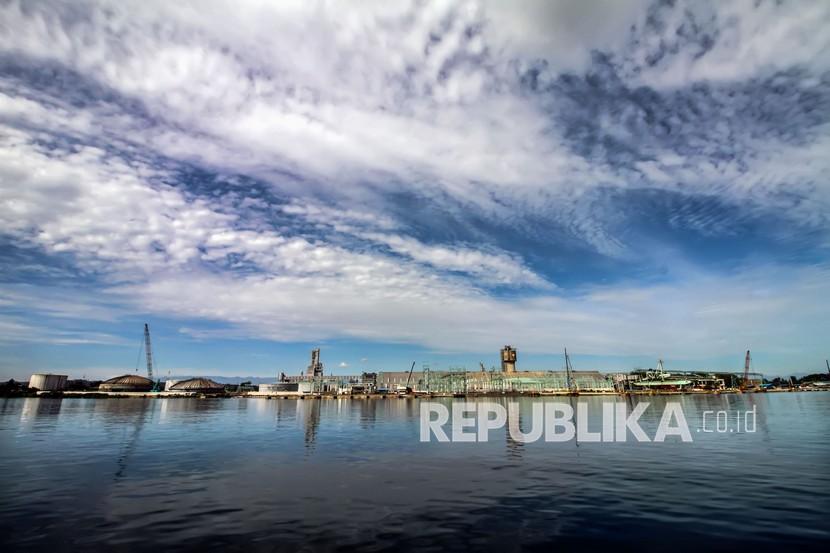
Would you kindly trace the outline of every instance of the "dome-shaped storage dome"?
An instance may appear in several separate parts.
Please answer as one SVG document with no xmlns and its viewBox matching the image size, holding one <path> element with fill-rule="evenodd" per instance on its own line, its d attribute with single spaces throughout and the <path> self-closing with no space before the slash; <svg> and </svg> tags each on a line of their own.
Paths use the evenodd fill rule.
<svg viewBox="0 0 830 553">
<path fill-rule="evenodd" d="M 153 390 L 153 381 L 148 378 L 134 374 L 129 375 L 124 375 L 112 378 L 100 384 L 99 390 L 113 392 L 141 392 Z"/>
<path fill-rule="evenodd" d="M 218 383 L 207 378 L 203 378 L 199 377 L 181 381 L 176 383 L 170 387 L 170 391 L 208 393 L 219 393 L 224 392 L 224 385 Z"/>
</svg>

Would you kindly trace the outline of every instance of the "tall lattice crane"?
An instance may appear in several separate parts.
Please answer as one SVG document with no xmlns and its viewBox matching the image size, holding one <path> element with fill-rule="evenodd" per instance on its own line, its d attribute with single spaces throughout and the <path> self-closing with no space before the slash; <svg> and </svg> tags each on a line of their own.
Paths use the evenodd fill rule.
<svg viewBox="0 0 830 553">
<path fill-rule="evenodd" d="M 144 336 L 146 356 L 147 372 L 147 377 L 151 380 L 153 380 L 153 359 L 149 327 L 147 323 L 145 323 L 144 328 Z"/>
</svg>

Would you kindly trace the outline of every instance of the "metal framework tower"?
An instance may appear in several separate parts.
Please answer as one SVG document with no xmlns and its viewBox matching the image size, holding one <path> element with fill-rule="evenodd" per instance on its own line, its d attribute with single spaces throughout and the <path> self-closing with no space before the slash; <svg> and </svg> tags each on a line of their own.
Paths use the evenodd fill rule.
<svg viewBox="0 0 830 553">
<path fill-rule="evenodd" d="M 147 372 L 147 377 L 151 380 L 153 380 L 153 360 L 149 327 L 147 323 L 145 323 L 144 328 L 144 336 L 146 356 Z"/>
</svg>

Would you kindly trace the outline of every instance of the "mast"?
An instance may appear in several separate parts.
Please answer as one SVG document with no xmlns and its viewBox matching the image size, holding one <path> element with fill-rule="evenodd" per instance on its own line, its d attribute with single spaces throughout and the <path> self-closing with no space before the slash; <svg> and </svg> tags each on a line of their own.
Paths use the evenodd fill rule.
<svg viewBox="0 0 830 553">
<path fill-rule="evenodd" d="M 151 343 L 149 328 L 148 324 L 145 322 L 144 329 L 144 335 L 146 355 L 147 369 L 147 377 L 151 380 L 153 380 L 153 363 Z"/>
</svg>

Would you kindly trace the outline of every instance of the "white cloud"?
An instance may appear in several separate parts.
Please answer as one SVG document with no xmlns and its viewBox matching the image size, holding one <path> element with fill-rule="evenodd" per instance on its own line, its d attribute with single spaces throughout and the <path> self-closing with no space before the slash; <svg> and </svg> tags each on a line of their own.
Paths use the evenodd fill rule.
<svg viewBox="0 0 830 553">
<path fill-rule="evenodd" d="M 367 281 L 353 282 L 316 277 L 297 279 L 254 276 L 235 278 L 206 274 L 154 279 L 147 283 L 117 288 L 113 291 L 153 311 L 181 317 L 225 321 L 243 329 L 246 334 L 272 340 L 323 340 L 333 338 L 364 339 L 418 344 L 444 352 L 485 352 L 506 341 L 517 344 L 523 351 L 545 353 L 563 344 L 577 351 L 605 354 L 639 354 L 689 356 L 729 354 L 754 346 L 772 352 L 799 354 L 799 350 L 813 350 L 822 344 L 821 330 L 830 279 L 826 269 L 790 271 L 768 266 L 762 270 L 725 277 L 702 275 L 674 285 L 596 288 L 578 296 L 554 296 L 501 300 L 458 286 L 407 283 L 404 290 Z"/>
<path fill-rule="evenodd" d="M 508 55 L 521 59 L 543 59 L 549 62 L 553 72 L 579 72 L 589 68 L 592 51 L 618 51 L 628 42 L 631 26 L 640 25 L 645 20 L 648 1 L 638 0 L 609 0 L 588 2 L 576 0 L 555 1 L 533 0 L 518 3 L 502 2 L 498 0 L 489 0 L 484 2 L 486 18 L 485 36 L 495 42 L 496 48 L 503 48 Z"/>
<path fill-rule="evenodd" d="M 338 194 L 355 195 L 354 185 L 370 179 L 387 187 L 415 181 L 436 194 L 446 193 L 499 215 L 499 211 L 482 186 L 506 200 L 530 201 L 538 187 L 573 186 L 575 180 L 612 179 L 611 175 L 570 154 L 539 106 L 510 91 L 514 72 L 509 59 L 492 59 L 473 44 L 485 39 L 468 33 L 484 23 L 482 12 L 450 5 L 417 10 L 408 4 L 341 11 L 335 6 L 322 10 L 310 3 L 284 5 L 238 4 L 231 11 L 216 2 L 193 8 L 166 3 L 137 7 L 115 2 L 107 11 L 90 9 L 90 20 L 55 9 L 8 4 L 2 17 L 8 27 L 17 29 L 17 40 L 0 44 L 7 51 L 56 60 L 123 94 L 138 100 L 162 126 L 148 129 L 109 119 L 133 139 L 168 155 L 197 160 L 216 167 L 268 174 L 274 165 L 320 182 L 335 180 Z"/>
<path fill-rule="evenodd" d="M 822 74 L 830 68 L 827 52 L 830 47 L 830 4 L 823 2 L 792 3 L 741 0 L 726 2 L 679 2 L 672 6 L 664 5 L 657 12 L 658 28 L 629 53 L 633 79 L 654 88 L 679 87 L 698 81 L 725 82 L 767 76 L 796 67 L 804 68 L 816 74 Z M 661 56 L 656 63 L 648 63 L 648 58 Z M 709 41 L 699 41 L 705 35 Z M 695 39 L 689 38 L 699 30 Z"/>
<path fill-rule="evenodd" d="M 398 235 L 375 233 L 361 233 L 362 237 L 384 245 L 394 252 L 406 256 L 418 262 L 427 264 L 438 269 L 462 272 L 475 276 L 482 282 L 507 285 L 524 285 L 544 288 L 548 288 L 552 285 L 525 266 L 521 259 L 503 252 L 484 252 L 480 250 L 465 247 L 433 246 L 427 245 L 415 239 Z"/>
<path fill-rule="evenodd" d="M 0 10 L 0 53 L 27 65 L 50 62 L 76 72 L 57 93 L 11 73 L 0 79 L 0 230 L 19 246 L 71 257 L 85 276 L 96 279 L 105 304 L 190 319 L 221 321 L 240 334 L 279 340 L 346 337 L 416 343 L 443 350 L 484 351 L 509 339 L 529 351 L 549 351 L 552 341 L 595 353 L 656 353 L 654 343 L 677 352 L 741 350 L 758 341 L 782 348 L 818 347 L 810 331 L 827 296 L 823 269 L 747 270 L 728 278 L 698 274 L 670 286 L 608 286 L 567 295 L 530 267 L 521 254 L 482 243 L 422 240 L 383 207 L 400 196 L 516 228 L 531 218 L 559 225 L 612 262 L 633 254 L 619 229 L 630 224 L 596 198 L 638 187 L 717 197 L 731 204 L 778 212 L 814 229 L 828 228 L 827 127 L 795 129 L 800 142 L 745 131 L 728 93 L 711 95 L 725 115 L 679 150 L 667 139 L 652 144 L 642 132 L 650 115 L 636 102 L 600 116 L 601 137 L 573 138 L 553 115 L 564 101 L 550 93 L 528 93 L 517 81 L 530 67 L 543 66 L 540 82 L 551 85 L 569 71 L 579 78 L 597 49 L 608 53 L 629 84 L 670 90 L 700 81 L 730 82 L 794 68 L 807 71 L 798 89 L 811 91 L 827 69 L 827 5 L 817 3 L 795 9 L 762 3 L 756 11 L 738 2 L 691 9 L 698 23 L 714 30 L 711 50 L 683 37 L 687 5 L 661 11 L 665 26 L 631 38 L 632 24 L 642 31 L 646 9 L 637 1 L 597 4 L 581 2 L 502 4 L 380 2 L 347 5 L 304 2 L 94 3 L 64 4 L 8 2 Z M 314 225 L 315 234 L 273 226 L 254 211 L 262 199 L 235 204 L 225 198 L 193 194 L 175 173 L 179 162 L 262 179 L 287 203 L 274 210 Z M 622 172 L 601 155 L 576 153 L 587 138 L 599 143 L 612 138 L 646 156 Z M 534 288 L 535 296 L 505 299 L 486 291 L 492 284 Z M 717 226 L 694 212 L 684 222 L 703 231 Z M 97 91 L 94 103 L 74 96 L 78 82 Z M 746 154 L 723 159 L 714 154 L 737 142 Z M 26 333 L 26 321 L 10 320 L 9 336 Z M 9 293 L 5 300 L 15 307 L 30 300 Z M 69 310 L 53 298 L 51 318 Z M 100 315 L 96 306 L 76 315 L 90 320 Z M 183 333 L 206 337 L 205 331 L 183 327 Z M 673 50 L 652 64 L 650 59 L 669 47 Z M 677 131 L 695 122 L 671 121 Z"/>
<path fill-rule="evenodd" d="M 232 5 L 216 1 L 197 4 L 101 2 L 69 6 L 9 2 L 0 16 L 5 30 L 0 46 L 5 53 L 61 63 L 88 79 L 136 101 L 152 117 L 152 124 L 117 106 L 79 108 L 6 97 L 0 107 L 8 117 L 55 132 L 101 137 L 124 148 L 131 144 L 171 157 L 265 178 L 286 194 L 303 197 L 324 195 L 350 209 L 367 202 L 382 209 L 384 193 L 409 192 L 435 204 L 447 198 L 487 219 L 510 224 L 535 211 L 566 227 L 601 254 L 620 258 L 627 250 L 594 210 L 560 208 L 599 186 L 625 189 L 634 183 L 601 159 L 587 159 L 573 153 L 571 139 L 550 119 L 549 106 L 518 89 L 517 74 L 540 59 L 549 62 L 540 79 L 551 83 L 564 72 L 585 70 L 593 50 L 619 53 L 631 83 L 675 87 L 701 80 L 734 80 L 802 66 L 820 75 L 825 66 L 827 7 L 820 3 L 797 9 L 772 4 L 724 3 L 659 8 L 660 28 L 644 27 L 647 10 L 644 2 L 530 2 L 508 8 L 502 3 L 445 3 L 423 6 L 405 2 L 363 3 L 360 8 L 310 2 L 284 3 L 239 2 Z M 745 145 L 752 158 L 714 165 L 705 152 L 679 167 L 644 160 L 638 166 L 648 185 L 705 194 L 713 189 L 772 208 L 792 183 L 747 188 L 723 184 L 746 174 L 752 182 L 763 167 L 762 156 L 777 145 Z M 688 17 L 713 38 L 714 46 L 702 53 Z M 605 132 L 621 131 L 635 145 L 641 138 L 610 122 Z M 741 133 L 740 121 L 721 119 L 729 133 Z M 649 58 L 674 46 L 677 50 L 650 64 Z M 637 105 L 620 118 L 642 117 Z M 674 154 L 668 149 L 652 153 L 658 158 Z M 296 181 L 285 177 L 286 171 L 300 176 Z"/>
</svg>

